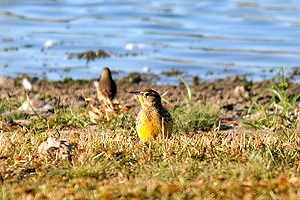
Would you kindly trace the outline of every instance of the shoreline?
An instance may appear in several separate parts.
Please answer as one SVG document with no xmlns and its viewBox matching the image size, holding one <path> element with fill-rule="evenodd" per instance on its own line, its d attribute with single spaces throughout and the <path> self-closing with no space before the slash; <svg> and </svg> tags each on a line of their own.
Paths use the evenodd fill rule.
<svg viewBox="0 0 300 200">
<path fill-rule="evenodd" d="M 195 82 L 202 83 L 211 83 L 225 81 L 234 81 L 234 79 L 238 79 L 243 80 L 247 82 L 251 82 L 256 83 L 268 81 L 275 81 L 277 78 L 277 73 L 279 72 L 273 69 L 269 70 L 268 78 L 259 78 L 254 81 L 251 74 L 240 74 L 220 76 L 212 77 L 207 77 L 215 73 L 211 72 L 202 76 L 194 76 L 190 74 L 177 70 L 173 69 L 169 71 L 162 71 L 161 73 L 141 72 L 135 72 L 125 73 L 121 71 L 116 71 L 112 70 L 113 79 L 120 80 L 126 80 L 130 82 L 138 84 L 141 83 L 150 83 L 156 85 L 156 84 L 161 86 L 166 85 L 177 85 L 181 82 L 178 76 L 182 76 L 190 85 L 195 85 Z M 0 76 L 0 85 L 3 85 L 3 79 L 8 79 L 17 80 L 27 78 L 33 82 L 45 81 L 54 82 L 71 82 L 69 81 L 81 82 L 98 81 L 101 74 L 100 73 L 98 78 L 76 79 L 67 76 L 58 80 L 47 79 L 47 78 L 41 76 L 29 75 L 25 73 L 17 75 L 15 77 L 7 76 Z M 290 70 L 286 75 L 286 79 L 290 82 L 295 83 L 300 83 L 300 68 L 295 68 Z M 229 70 L 224 68 L 224 72 L 227 71 Z M 120 78 L 120 73 L 122 75 Z"/>
</svg>

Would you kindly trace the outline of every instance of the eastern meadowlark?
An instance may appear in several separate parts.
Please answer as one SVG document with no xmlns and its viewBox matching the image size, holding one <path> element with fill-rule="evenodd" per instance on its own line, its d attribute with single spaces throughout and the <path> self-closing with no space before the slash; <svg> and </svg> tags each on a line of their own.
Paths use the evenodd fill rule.
<svg viewBox="0 0 300 200">
<path fill-rule="evenodd" d="M 135 92 L 129 92 L 139 95 L 139 100 L 142 108 L 137 117 L 136 126 L 138 134 L 141 140 L 145 142 L 150 142 L 157 137 L 161 139 L 168 138 L 171 134 L 173 127 L 173 122 L 171 114 L 162 106 L 161 102 L 161 98 L 159 94 L 155 91 L 151 89 L 144 89 L 146 90 Z"/>
<path fill-rule="evenodd" d="M 115 97 L 117 92 L 117 88 L 116 84 L 112 78 L 109 68 L 106 67 L 102 69 L 102 74 L 99 82 L 97 88 L 97 92 L 98 98 L 99 100 L 103 100 L 106 104 L 111 105 L 112 105 L 112 102 L 111 102 Z"/>
</svg>

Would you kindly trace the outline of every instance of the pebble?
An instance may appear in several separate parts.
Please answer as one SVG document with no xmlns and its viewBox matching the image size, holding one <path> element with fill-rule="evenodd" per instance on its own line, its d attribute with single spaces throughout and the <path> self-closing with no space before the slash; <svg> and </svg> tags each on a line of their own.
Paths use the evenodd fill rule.
<svg viewBox="0 0 300 200">
<path fill-rule="evenodd" d="M 249 92 L 247 91 L 246 90 L 244 86 L 236 86 L 236 87 L 234 91 L 234 92 L 237 97 L 242 96 L 242 97 L 249 98 Z"/>
</svg>

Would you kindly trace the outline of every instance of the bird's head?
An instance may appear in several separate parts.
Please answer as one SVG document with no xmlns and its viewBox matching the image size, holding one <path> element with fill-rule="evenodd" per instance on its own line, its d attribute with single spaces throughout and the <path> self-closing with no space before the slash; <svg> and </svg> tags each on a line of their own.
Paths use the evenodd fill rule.
<svg viewBox="0 0 300 200">
<path fill-rule="evenodd" d="M 102 69 L 102 72 L 101 77 L 104 78 L 111 78 L 111 72 L 109 68 L 105 67 Z"/>
<path fill-rule="evenodd" d="M 161 98 L 160 96 L 155 90 L 151 89 L 147 89 L 140 91 L 134 91 L 129 93 L 135 94 L 139 96 L 139 100 L 144 110 L 148 108 L 153 106 L 160 105 L 161 103 Z"/>
</svg>

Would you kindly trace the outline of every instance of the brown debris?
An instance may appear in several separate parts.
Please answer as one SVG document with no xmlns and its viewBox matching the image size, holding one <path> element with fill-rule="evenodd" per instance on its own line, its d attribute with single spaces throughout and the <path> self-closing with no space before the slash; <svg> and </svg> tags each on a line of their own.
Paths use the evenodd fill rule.
<svg viewBox="0 0 300 200">
<path fill-rule="evenodd" d="M 71 160 L 71 156 L 70 152 L 72 149 L 73 148 L 71 144 L 65 141 L 63 141 L 53 138 L 48 138 L 47 141 L 43 142 L 38 148 L 38 152 L 42 154 L 45 154 L 57 159 L 58 158 Z"/>
<path fill-rule="evenodd" d="M 125 111 L 129 111 L 130 109 L 130 107 L 119 103 L 118 102 L 114 103 L 110 101 L 110 103 L 106 103 L 108 102 L 104 100 L 100 101 L 94 98 L 86 98 L 82 93 L 82 97 L 83 97 L 85 101 L 92 110 L 86 112 L 82 110 L 87 117 L 89 117 L 91 122 L 97 124 L 97 120 L 103 119 L 104 117 L 108 120 L 106 121 L 110 121 L 109 114 L 107 113 L 111 112 L 118 113 L 118 108 L 119 108 Z M 94 101 L 100 104 L 101 106 L 97 107 L 92 104 L 91 101 Z M 101 108 L 102 107 L 102 110 Z"/>
</svg>

